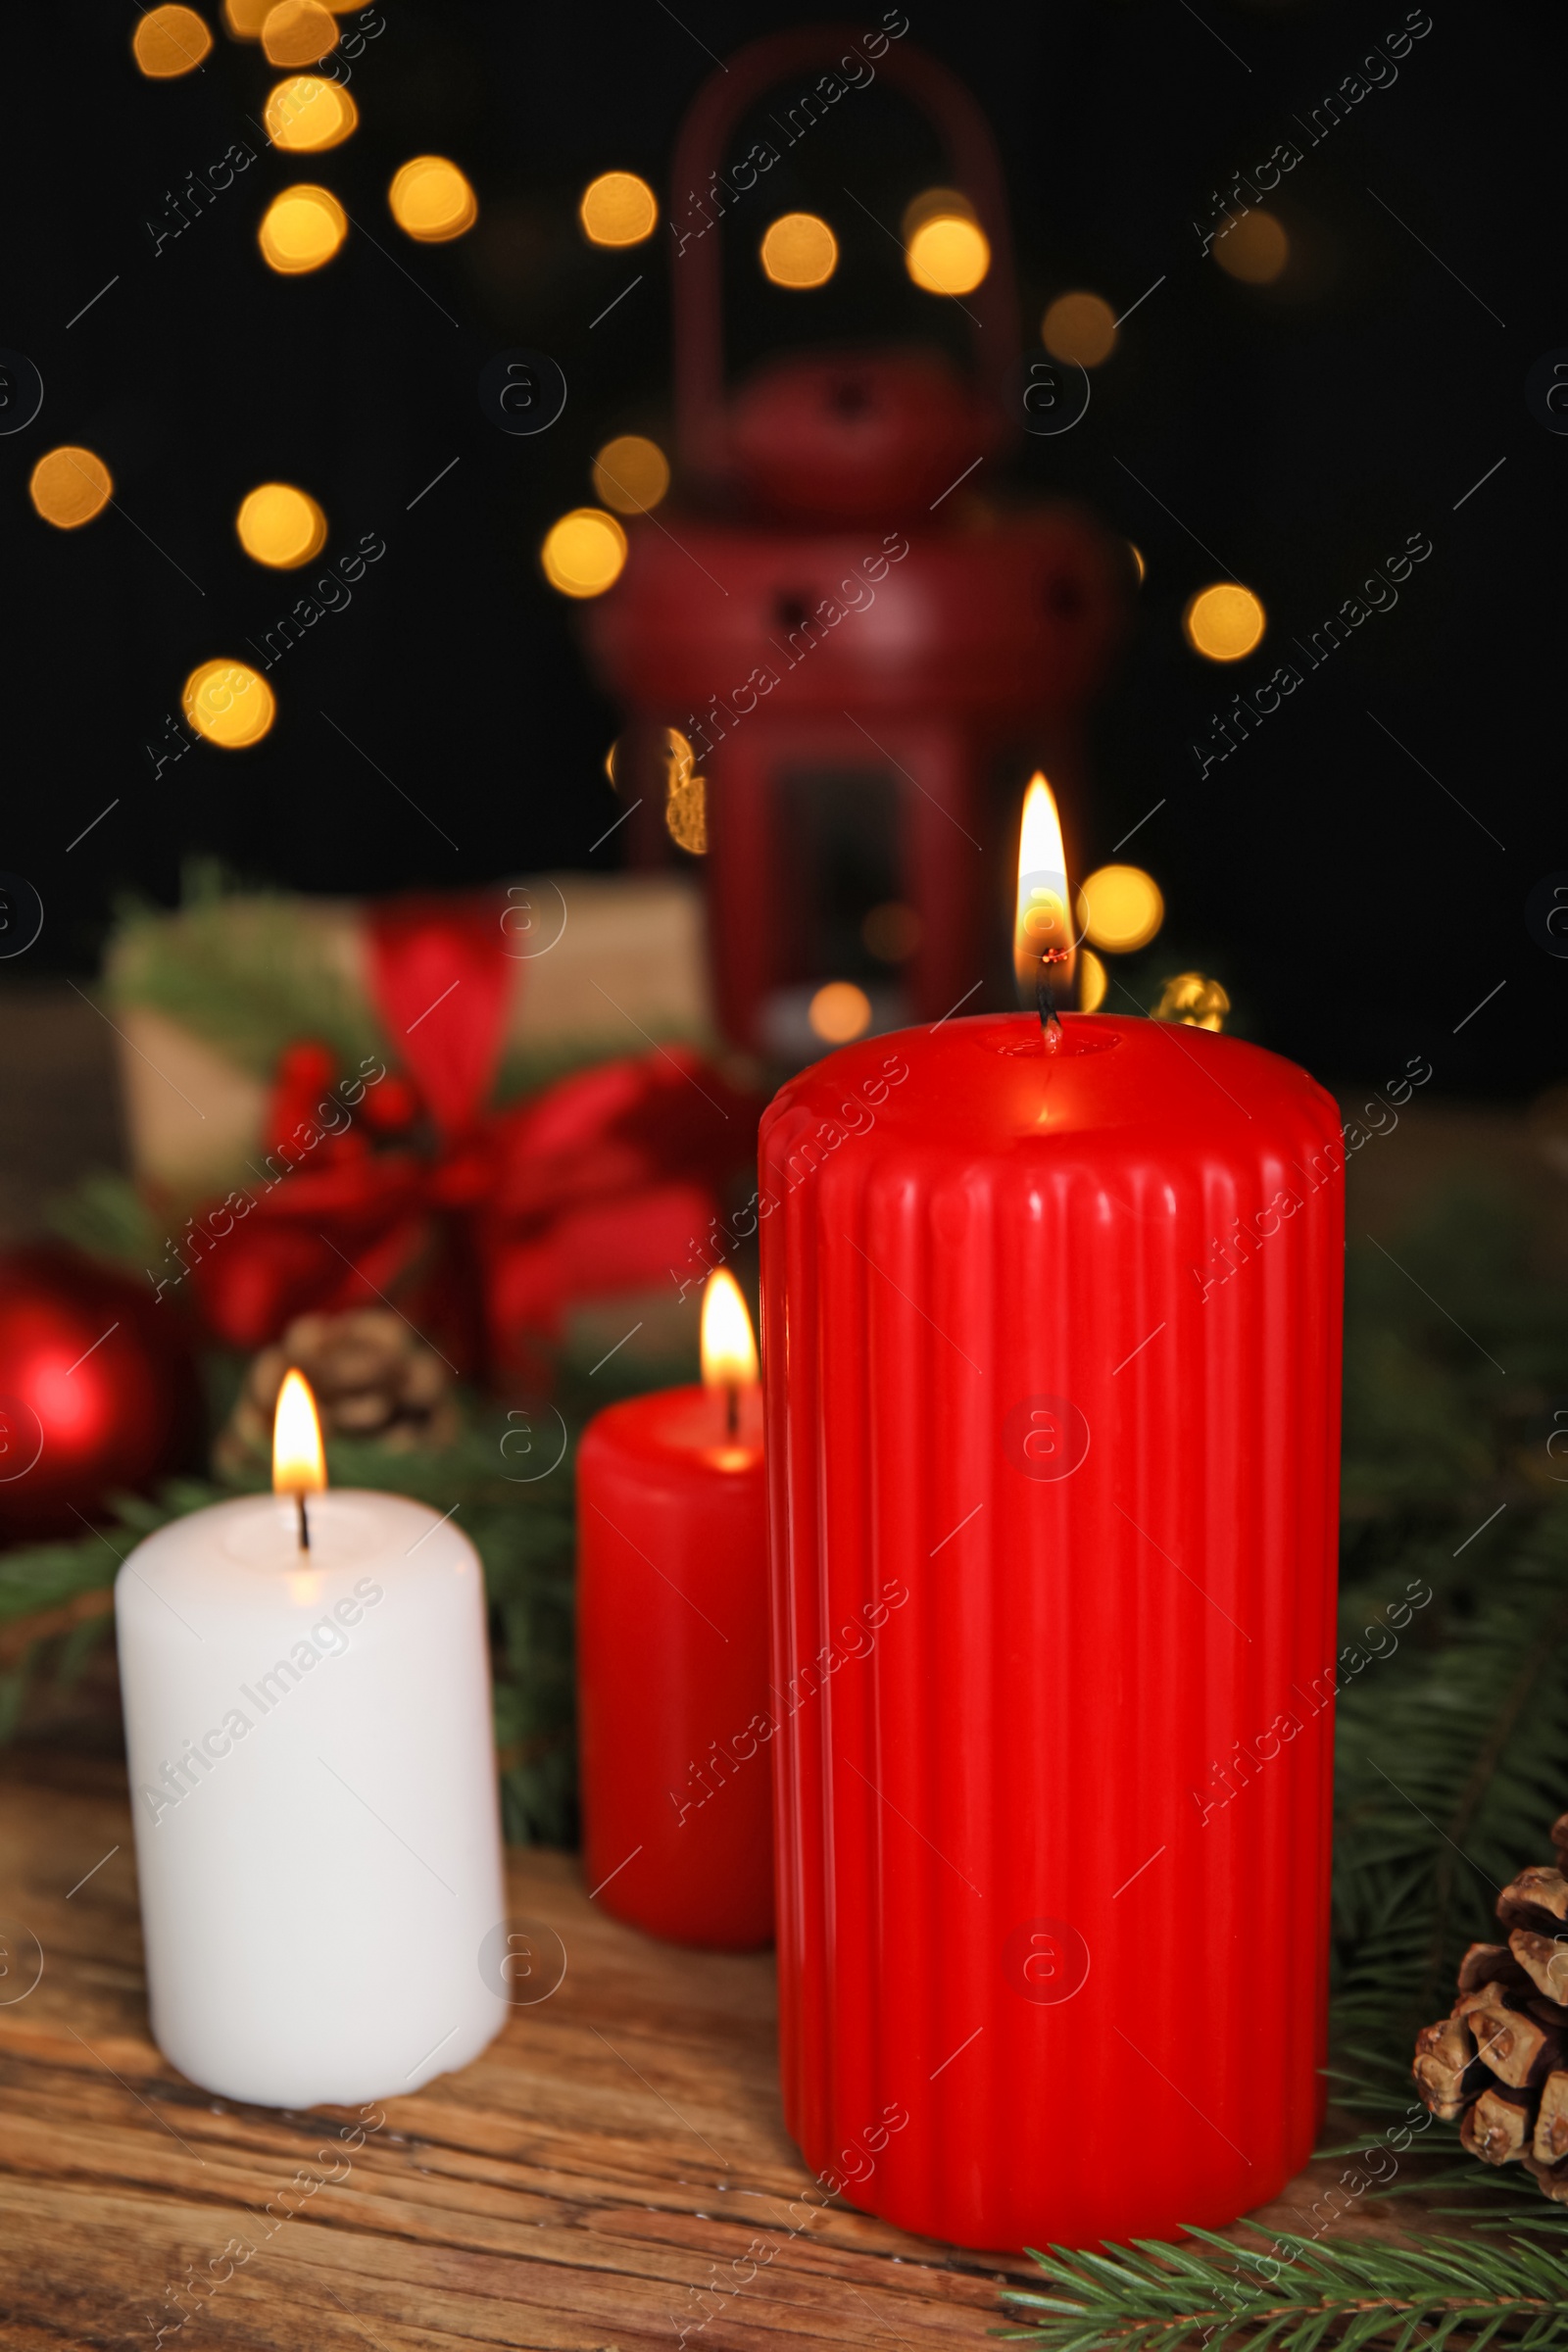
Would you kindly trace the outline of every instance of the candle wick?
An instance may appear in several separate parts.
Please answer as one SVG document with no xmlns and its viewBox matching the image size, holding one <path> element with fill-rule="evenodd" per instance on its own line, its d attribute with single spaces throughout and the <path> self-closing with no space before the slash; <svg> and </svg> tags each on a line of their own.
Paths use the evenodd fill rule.
<svg viewBox="0 0 1568 2352">
<path fill-rule="evenodd" d="M 726 1434 L 732 1441 L 738 1436 L 739 1424 L 739 1393 L 737 1385 L 732 1383 L 726 1385 Z"/>
<path fill-rule="evenodd" d="M 1061 1039 L 1061 1026 L 1055 1009 L 1054 999 L 1047 969 L 1043 962 L 1036 984 L 1036 1001 L 1042 1029 L 1043 1041 L 1048 1050 L 1054 1051 Z"/>
<path fill-rule="evenodd" d="M 311 1547 L 310 1535 L 305 1493 L 302 1489 L 296 1494 L 299 1547 L 303 1551 L 309 1552 Z"/>
</svg>

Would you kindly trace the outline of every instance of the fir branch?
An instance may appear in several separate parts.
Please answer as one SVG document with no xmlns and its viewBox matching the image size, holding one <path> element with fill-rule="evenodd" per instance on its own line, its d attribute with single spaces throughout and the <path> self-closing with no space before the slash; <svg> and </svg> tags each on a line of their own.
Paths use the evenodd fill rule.
<svg viewBox="0 0 1568 2352">
<path fill-rule="evenodd" d="M 163 1013 L 260 1078 L 270 1078 L 283 1049 L 306 1038 L 331 1048 L 343 1067 L 352 1067 L 368 1053 L 386 1058 L 389 1049 L 372 1009 L 351 980 L 342 942 L 332 928 L 331 913 L 286 896 L 202 894 L 173 915 L 152 908 L 125 911 L 119 922 L 108 965 L 113 995 L 119 1006 L 140 1005 Z"/>
<path fill-rule="evenodd" d="M 1337 2032 L 1365 2039 L 1406 2067 L 1412 2033 L 1451 2000 L 1452 1970 L 1466 1943 L 1494 1935 L 1494 1896 L 1526 1859 L 1541 1852 L 1568 1786 L 1568 1607 L 1562 1591 L 1568 1559 L 1568 1505 L 1558 1502 L 1520 1527 L 1501 1556 L 1492 1559 L 1482 1595 L 1439 1631 L 1442 1645 L 1425 1651 L 1409 1645 L 1343 1690 L 1339 1701 L 1335 1914 Z"/>
<path fill-rule="evenodd" d="M 1568 2338 L 1568 2264 L 1551 2252 L 1516 2239 L 1504 2245 L 1445 2236 L 1416 2247 L 1342 2242 L 1331 2245 L 1281 2232 L 1272 2242 L 1285 2259 L 1260 2256 L 1207 2230 L 1195 2229 L 1179 2246 L 1144 2240 L 1096 2252 L 1029 2249 L 1048 2292 L 1004 2288 L 1001 2297 L 1033 2324 L 998 2334 L 1038 2344 L 1044 2352 L 1178 2352 L 1201 2344 L 1210 2352 L 1329 2352 L 1390 2342 L 1400 2352 L 1413 2345 L 1479 2348 L 1495 2341 L 1529 2352 Z"/>
<path fill-rule="evenodd" d="M 83 1177 L 72 1190 L 54 1196 L 46 1204 L 45 1217 L 49 1228 L 88 1255 L 138 1275 L 161 1255 L 165 1235 L 133 1181 L 123 1173 L 100 1170 Z"/>
</svg>

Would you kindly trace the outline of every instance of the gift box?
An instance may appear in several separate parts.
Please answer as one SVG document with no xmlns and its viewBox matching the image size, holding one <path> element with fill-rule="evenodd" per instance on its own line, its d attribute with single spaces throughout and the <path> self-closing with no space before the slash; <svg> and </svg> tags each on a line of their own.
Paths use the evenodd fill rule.
<svg viewBox="0 0 1568 2352">
<path fill-rule="evenodd" d="M 210 1337 L 241 1349 L 270 1345 L 297 1315 L 384 1303 L 406 1316 L 458 1372 L 507 1388 L 547 1386 L 573 1311 L 683 1293 L 679 1273 L 754 1148 L 758 1102 L 711 1055 L 699 901 L 681 881 L 569 875 L 460 893 L 358 904 L 202 892 L 175 914 L 137 912 L 123 920 L 108 957 L 135 1176 L 163 1247 L 145 1272 L 157 1295 L 191 1301 Z"/>
<path fill-rule="evenodd" d="M 201 875 L 178 911 L 135 910 L 121 919 L 105 969 L 119 1032 L 122 1084 L 133 1173 L 174 1202 L 227 1188 L 257 1156 L 281 1054 L 302 1038 L 323 1043 L 348 1069 L 369 1054 L 400 1062 L 409 1040 L 388 1032 L 417 1018 L 421 1006 L 389 1021 L 378 991 L 377 928 L 404 903 L 469 915 L 475 972 L 464 975 L 470 1002 L 488 982 L 485 1015 L 501 1021 L 492 1101 L 502 1105 L 569 1069 L 672 1040 L 707 1050 L 714 1039 L 699 891 L 680 878 L 566 874 L 531 878 L 487 892 L 383 904 L 276 895 L 228 894 Z"/>
</svg>

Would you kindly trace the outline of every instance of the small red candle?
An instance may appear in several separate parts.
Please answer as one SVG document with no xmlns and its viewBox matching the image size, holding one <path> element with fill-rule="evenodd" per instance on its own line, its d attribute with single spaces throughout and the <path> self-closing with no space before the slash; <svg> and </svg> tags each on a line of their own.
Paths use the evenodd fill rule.
<svg viewBox="0 0 1568 2352">
<path fill-rule="evenodd" d="M 890 2223 L 977 2248 L 1174 2235 L 1183 2224 L 1221 2225 L 1272 2198 L 1309 2156 L 1321 2104 L 1327 1965 L 1344 1162 L 1336 1105 L 1301 1070 L 1245 1042 L 1145 1019 L 1054 1013 L 1072 984 L 1070 903 L 1059 839 L 1021 861 L 1019 973 L 1040 1012 L 957 1019 L 841 1050 L 786 1086 L 763 1120 L 760 1203 L 774 1591 L 774 1682 L 786 1687 L 891 1576 L 908 1592 L 870 1649 L 781 1721 L 776 1741 L 782 2072 L 787 2123 L 812 2168 Z"/>
<path fill-rule="evenodd" d="M 591 1894 L 628 1923 L 677 1942 L 718 1949 L 751 1950 L 772 1940 L 773 1915 L 765 1491 L 757 1352 L 745 1301 L 731 1274 L 721 1269 L 710 1278 L 703 1303 L 703 1385 L 650 1394 L 608 1407 L 587 1427 L 578 1451 L 578 1690 L 585 1874 Z"/>
</svg>

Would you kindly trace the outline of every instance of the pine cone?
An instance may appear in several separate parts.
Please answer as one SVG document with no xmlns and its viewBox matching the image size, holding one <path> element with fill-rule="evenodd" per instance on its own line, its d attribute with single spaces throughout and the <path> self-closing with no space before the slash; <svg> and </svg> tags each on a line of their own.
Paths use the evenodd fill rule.
<svg viewBox="0 0 1568 2352">
<path fill-rule="evenodd" d="M 1413 2071 L 1420 2097 L 1441 2120 L 1460 2122 L 1460 2140 L 1469 2153 L 1494 2166 L 1522 2161 L 1546 2196 L 1568 2205 L 1568 1816 L 1565 1812 L 1551 1828 L 1558 1866 L 1525 1868 L 1498 1896 L 1497 1915 L 1508 1935 L 1506 1944 L 1472 1943 L 1459 1967 L 1457 1999 L 1448 2018 L 1423 2029 L 1417 2039 Z"/>
<path fill-rule="evenodd" d="M 452 1442 L 460 1423 L 443 1361 L 390 1310 L 368 1309 L 300 1316 L 284 1331 L 281 1341 L 262 1350 L 253 1360 L 236 1404 L 213 1450 L 218 1470 L 234 1473 L 270 1461 L 273 1413 L 285 1371 L 297 1367 L 313 1387 L 325 1436 L 373 1437 L 394 1449 L 434 1448 Z"/>
</svg>

